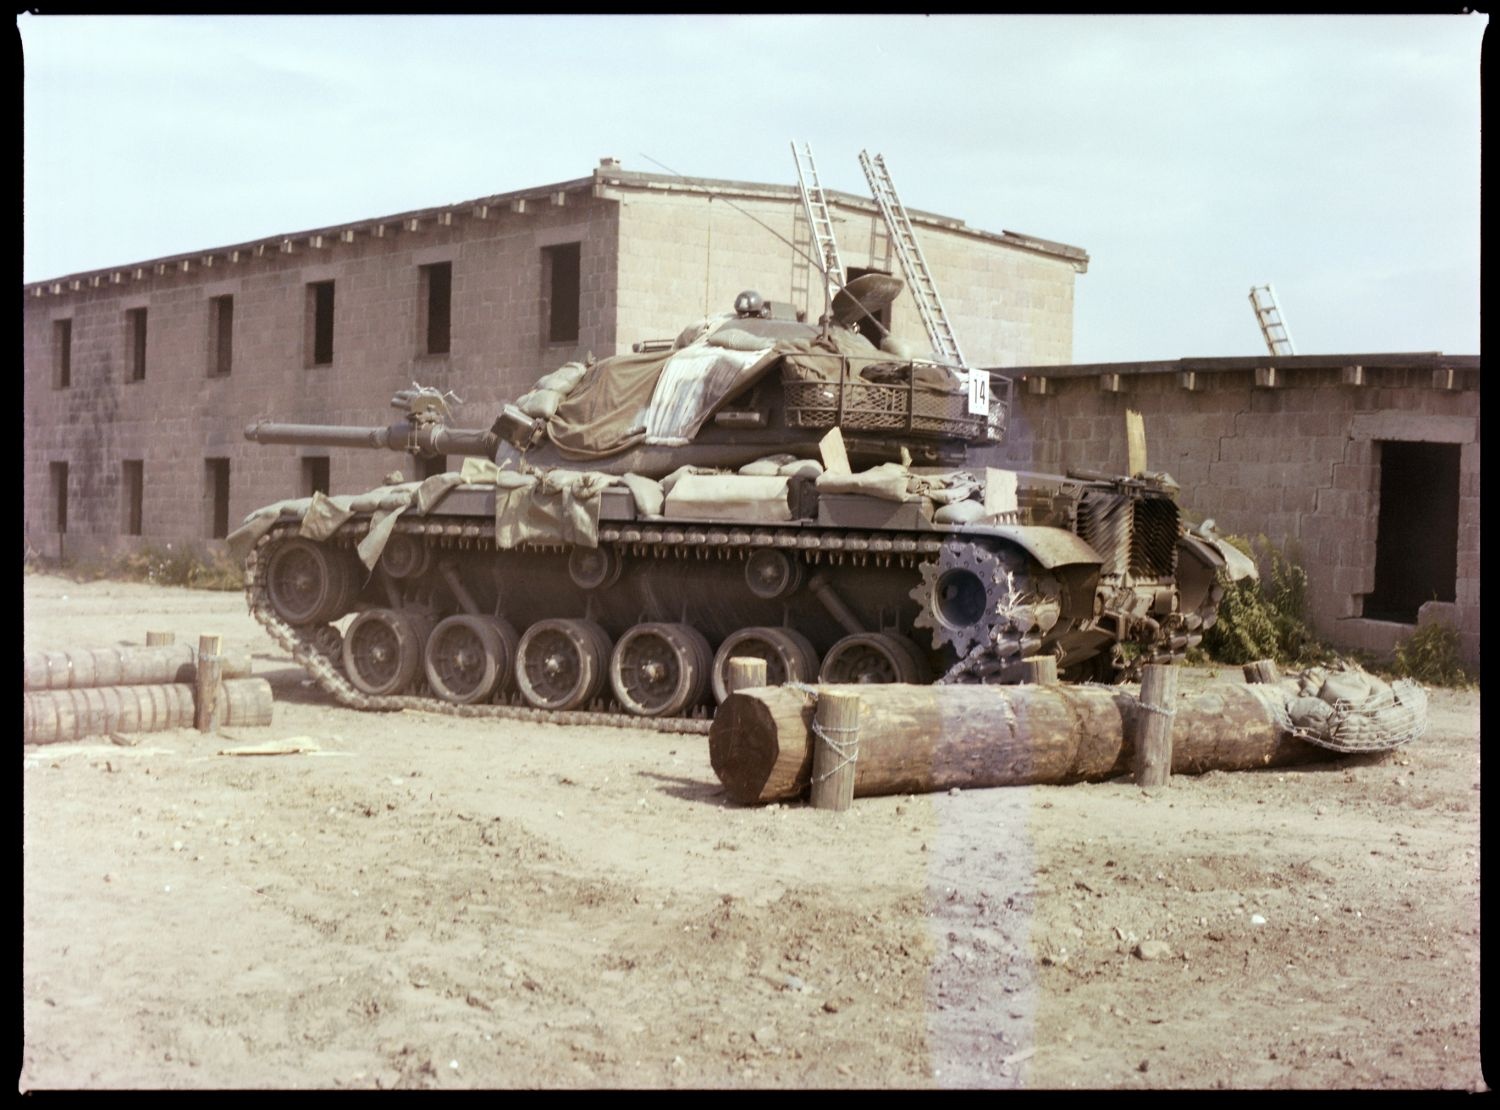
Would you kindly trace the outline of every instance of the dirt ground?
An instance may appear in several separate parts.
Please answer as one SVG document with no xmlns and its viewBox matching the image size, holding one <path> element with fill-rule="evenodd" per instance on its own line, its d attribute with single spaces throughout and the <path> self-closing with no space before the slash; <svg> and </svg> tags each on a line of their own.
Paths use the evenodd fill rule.
<svg viewBox="0 0 1500 1110">
<path fill-rule="evenodd" d="M 242 595 L 25 576 L 25 649 L 143 643 L 146 628 L 218 633 L 276 688 L 274 725 L 213 737 L 186 730 L 141 735 L 135 747 L 102 740 L 24 748 L 23 1044 L 19 1088 L 960 1087 L 1027 1088 L 1485 1088 L 1480 1051 L 1480 726 L 1478 692 L 1434 691 L 1429 734 L 1398 753 L 1260 772 L 1181 777 L 1149 794 L 1127 782 L 861 799 L 843 816 L 795 805 L 745 809 L 727 802 L 709 764 L 706 737 L 470 720 L 423 713 L 360 714 L 329 703 L 246 614 Z M 317 752 L 251 759 L 217 754 L 227 746 L 309 737 Z M 1237 668 L 1189 679 L 1240 681 Z"/>
</svg>

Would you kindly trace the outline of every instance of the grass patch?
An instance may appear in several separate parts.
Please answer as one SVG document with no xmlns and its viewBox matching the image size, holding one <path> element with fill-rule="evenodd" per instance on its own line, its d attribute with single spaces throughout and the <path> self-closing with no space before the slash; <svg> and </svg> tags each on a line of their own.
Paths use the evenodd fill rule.
<svg viewBox="0 0 1500 1110">
<path fill-rule="evenodd" d="M 1382 669 L 1398 677 L 1411 678 L 1423 685 L 1453 687 L 1472 686 L 1477 679 L 1467 671 L 1461 660 L 1459 635 L 1456 629 L 1444 622 L 1435 622 L 1419 628 L 1396 646 L 1393 660 Z"/>
<path fill-rule="evenodd" d="M 238 590 L 244 588 L 243 567 L 222 553 L 207 551 L 194 545 L 177 546 L 170 543 L 163 547 L 150 546 L 104 559 L 82 560 L 66 559 L 45 568 L 76 581 L 120 580 L 210 590 Z"/>
</svg>

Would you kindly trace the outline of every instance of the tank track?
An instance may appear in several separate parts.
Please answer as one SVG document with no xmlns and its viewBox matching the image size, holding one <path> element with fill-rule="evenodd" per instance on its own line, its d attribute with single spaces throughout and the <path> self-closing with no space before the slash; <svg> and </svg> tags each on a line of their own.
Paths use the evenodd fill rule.
<svg viewBox="0 0 1500 1110">
<path fill-rule="evenodd" d="M 343 673 L 337 634 L 330 626 L 295 626 L 282 619 L 271 604 L 263 571 L 269 548 L 300 533 L 299 522 L 279 523 L 258 540 L 245 562 L 247 604 L 252 615 L 327 694 L 346 707 L 363 711 L 417 710 L 454 716 L 529 721 L 569 726 L 597 726 L 645 729 L 667 733 L 707 735 L 712 717 L 648 717 L 631 714 L 618 707 L 583 710 L 552 711 L 521 704 L 455 704 L 437 697 L 414 694 L 374 696 L 357 689 Z M 814 553 L 814 558 L 898 561 L 915 567 L 923 558 L 936 554 L 952 533 L 861 532 L 765 527 L 654 524 L 600 525 L 599 543 L 622 545 L 639 553 L 666 548 L 708 559 L 727 547 L 776 548 Z M 983 683 L 1019 660 L 1040 653 L 1041 642 L 1032 625 L 1012 620 L 995 626 L 992 643 L 975 645 L 934 684 Z M 395 532 L 432 537 L 442 546 L 488 547 L 487 526 L 471 521 L 401 521 Z M 347 521 L 326 542 L 352 548 L 369 531 L 369 519 Z M 1222 591 L 1216 586 L 1202 613 L 1215 614 Z"/>
</svg>

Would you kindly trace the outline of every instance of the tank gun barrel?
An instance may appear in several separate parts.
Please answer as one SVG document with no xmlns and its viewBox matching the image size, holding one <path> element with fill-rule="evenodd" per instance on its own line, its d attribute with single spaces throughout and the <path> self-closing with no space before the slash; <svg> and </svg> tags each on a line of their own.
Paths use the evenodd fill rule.
<svg viewBox="0 0 1500 1110">
<path fill-rule="evenodd" d="M 499 444 L 499 436 L 493 430 L 453 428 L 438 424 L 414 424 L 408 421 L 399 421 L 385 427 L 362 427 L 258 421 L 247 425 L 244 433 L 247 440 L 263 444 L 284 444 L 398 451 L 424 456 L 449 455 L 493 457 Z"/>
</svg>

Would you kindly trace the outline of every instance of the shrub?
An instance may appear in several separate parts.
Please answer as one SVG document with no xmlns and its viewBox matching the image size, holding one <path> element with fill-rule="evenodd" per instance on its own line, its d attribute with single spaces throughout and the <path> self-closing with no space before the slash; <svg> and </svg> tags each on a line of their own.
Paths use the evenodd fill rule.
<svg viewBox="0 0 1500 1110">
<path fill-rule="evenodd" d="M 1388 669 L 1397 676 L 1411 678 L 1424 685 L 1443 686 L 1466 686 L 1475 681 L 1463 665 L 1460 656 L 1460 643 L 1457 630 L 1445 622 L 1435 622 L 1419 628 L 1396 647 L 1393 660 Z"/>
<path fill-rule="evenodd" d="M 106 578 L 212 590 L 238 590 L 244 587 L 243 568 L 220 552 L 209 553 L 195 546 L 176 547 L 170 543 L 163 548 L 149 546 L 116 556 L 107 561 L 87 560 L 65 560 L 58 568 L 61 573 L 80 581 L 93 581 Z"/>
<path fill-rule="evenodd" d="M 1252 542 L 1237 536 L 1225 536 L 1226 540 L 1257 561 L 1263 571 L 1261 581 L 1245 580 L 1227 585 L 1216 624 L 1205 633 L 1201 647 L 1208 660 L 1238 665 L 1268 658 L 1284 664 L 1309 664 L 1326 659 L 1330 652 L 1315 638 L 1305 619 L 1307 576 L 1296 560 L 1295 551 L 1281 552 L 1262 535 Z"/>
</svg>

